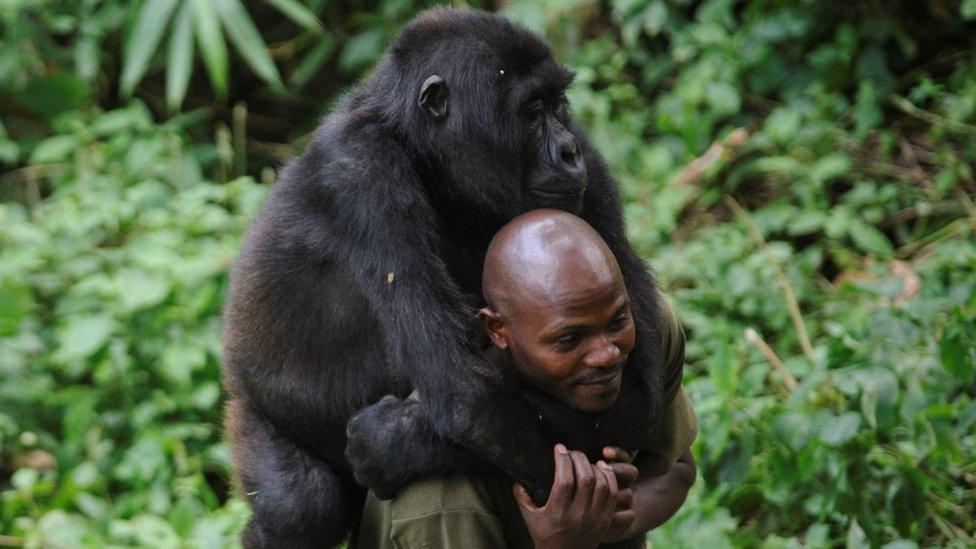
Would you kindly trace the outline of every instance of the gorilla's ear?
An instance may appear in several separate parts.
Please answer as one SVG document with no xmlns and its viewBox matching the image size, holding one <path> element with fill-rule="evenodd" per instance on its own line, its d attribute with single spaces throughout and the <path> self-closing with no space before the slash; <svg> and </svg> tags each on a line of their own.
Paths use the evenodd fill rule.
<svg viewBox="0 0 976 549">
<path fill-rule="evenodd" d="M 448 97 L 448 89 L 447 85 L 439 75 L 432 75 L 425 80 L 421 86 L 420 95 L 418 103 L 425 111 L 437 121 L 441 121 L 447 117 L 449 104 Z"/>
</svg>

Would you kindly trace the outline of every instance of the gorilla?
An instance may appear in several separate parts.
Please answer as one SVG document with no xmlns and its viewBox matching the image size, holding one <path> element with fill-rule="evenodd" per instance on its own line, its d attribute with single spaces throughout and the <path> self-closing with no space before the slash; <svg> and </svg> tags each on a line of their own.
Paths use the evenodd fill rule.
<svg viewBox="0 0 976 549">
<path fill-rule="evenodd" d="M 364 493 L 344 455 L 347 423 L 353 415 L 390 394 L 364 421 L 384 434 L 399 425 L 424 436 L 380 456 L 361 456 L 360 480 L 370 486 L 463 467 L 464 456 L 472 456 L 525 485 L 536 502 L 545 501 L 553 478 L 552 447 L 556 441 L 594 453 L 594 440 L 628 449 L 646 448 L 661 408 L 661 324 L 653 279 L 627 240 L 616 186 L 602 160 L 568 113 L 564 91 L 574 75 L 554 61 L 550 48 L 538 36 L 502 18 L 479 11 L 443 8 L 426 11 L 405 27 L 369 77 L 347 95 L 317 129 L 305 153 L 288 162 L 251 227 L 232 272 L 223 333 L 226 424 L 240 487 L 254 511 L 243 537 L 247 547 L 318 547 L 341 542 L 361 510 Z M 481 267 L 492 234 L 515 215 L 540 207 L 558 208 L 579 215 L 599 232 L 617 258 L 631 299 L 638 340 L 625 368 L 624 389 L 616 406 L 600 414 L 565 413 L 557 426 L 539 424 L 539 403 L 530 404 L 522 394 L 506 390 L 498 371 L 485 357 L 475 312 L 481 304 Z M 405 408 L 398 401 L 416 389 L 422 400 Z"/>
</svg>

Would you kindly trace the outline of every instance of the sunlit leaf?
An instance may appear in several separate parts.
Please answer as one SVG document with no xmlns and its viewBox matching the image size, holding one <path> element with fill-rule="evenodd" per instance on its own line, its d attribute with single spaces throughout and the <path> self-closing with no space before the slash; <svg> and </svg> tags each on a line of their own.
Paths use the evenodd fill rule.
<svg viewBox="0 0 976 549">
<path fill-rule="evenodd" d="M 59 347 L 55 356 L 61 361 L 67 361 L 86 358 L 101 348 L 116 329 L 117 324 L 111 316 L 104 314 L 91 314 L 72 317 L 59 332 Z"/>
<path fill-rule="evenodd" d="M 280 75 L 276 66 L 268 51 L 263 39 L 248 13 L 238 0 L 213 0 L 215 5 L 229 37 L 237 50 L 257 75 L 274 89 L 278 91 L 284 90 Z"/>
<path fill-rule="evenodd" d="M 317 32 L 323 32 L 323 27 L 317 16 L 302 4 L 296 0 L 263 0 L 268 4 L 276 8 L 284 15 L 299 25 L 310 31 Z"/>
<path fill-rule="evenodd" d="M 841 445 L 849 441 L 857 434 L 861 421 L 861 415 L 856 412 L 846 412 L 829 420 L 821 426 L 820 437 L 825 443 L 835 446 Z"/>
<path fill-rule="evenodd" d="M 131 95 L 136 86 L 144 74 L 152 57 L 157 50 L 162 36 L 169 22 L 177 0 L 146 0 L 140 11 L 135 24 L 131 30 L 126 47 L 122 73 L 120 79 L 120 91 L 126 96 Z"/>
<path fill-rule="evenodd" d="M 181 8 L 176 17 L 173 32 L 170 39 L 166 72 L 166 99 L 168 108 L 172 111 L 177 111 L 186 94 L 193 68 L 193 52 L 192 48 L 193 30 L 193 8 L 188 1 Z"/>
<path fill-rule="evenodd" d="M 893 247 L 887 237 L 879 230 L 873 226 L 864 222 L 859 219 L 854 219 L 849 229 L 849 234 L 854 242 L 863 250 L 881 256 L 890 256 L 894 252 Z"/>
<path fill-rule="evenodd" d="M 57 135 L 48 138 L 38 144 L 32 152 L 30 156 L 30 162 L 33 164 L 41 164 L 64 161 L 70 157 L 75 151 L 78 144 L 74 136 L 68 135 Z"/>
<path fill-rule="evenodd" d="M 194 15 L 193 20 L 196 39 L 200 47 L 212 86 L 219 99 L 226 100 L 228 88 L 228 53 L 216 9 L 212 0 L 188 0 L 192 2 Z"/>
</svg>

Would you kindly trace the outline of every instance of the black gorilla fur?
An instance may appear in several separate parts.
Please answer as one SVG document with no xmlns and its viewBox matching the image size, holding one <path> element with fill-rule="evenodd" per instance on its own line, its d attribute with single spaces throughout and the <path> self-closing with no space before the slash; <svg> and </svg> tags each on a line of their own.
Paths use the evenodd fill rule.
<svg viewBox="0 0 976 549">
<path fill-rule="evenodd" d="M 607 442 L 633 449 L 646 447 L 660 408 L 660 319 L 651 276 L 626 239 L 616 187 L 601 159 L 561 106 L 572 75 L 553 61 L 549 47 L 535 35 L 496 16 L 478 11 L 438 9 L 426 12 L 407 26 L 372 74 L 322 122 L 305 153 L 288 163 L 254 222 L 232 273 L 232 286 L 225 312 L 224 383 L 229 397 L 226 420 L 241 488 L 255 511 L 243 538 L 247 547 L 322 546 L 340 542 L 361 510 L 363 494 L 344 455 L 347 422 L 357 411 L 394 394 L 356 419 L 378 441 L 399 441 L 370 456 L 349 449 L 364 483 L 388 489 L 422 475 L 463 469 L 467 451 L 526 485 L 537 502 L 546 499 L 553 474 L 551 447 L 557 440 L 592 453 Z M 638 340 L 626 366 L 622 399 L 609 411 L 595 415 L 576 413 L 507 388 L 496 368 L 484 357 L 474 313 L 480 302 L 481 267 L 490 236 L 515 215 L 537 207 L 557 207 L 579 214 L 602 235 L 618 259 L 631 299 Z M 400 401 L 416 387 L 423 404 Z"/>
</svg>

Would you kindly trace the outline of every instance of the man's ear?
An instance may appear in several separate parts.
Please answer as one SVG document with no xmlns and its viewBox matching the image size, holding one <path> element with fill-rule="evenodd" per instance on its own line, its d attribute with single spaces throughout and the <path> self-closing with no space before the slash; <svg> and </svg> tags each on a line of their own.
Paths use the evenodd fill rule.
<svg viewBox="0 0 976 549">
<path fill-rule="evenodd" d="M 507 338 L 507 326 L 499 314 L 486 306 L 478 311 L 478 315 L 483 321 L 485 328 L 495 347 L 502 350 L 507 349 L 508 345 Z"/>
<path fill-rule="evenodd" d="M 432 75 L 425 80 L 421 87 L 418 104 L 423 109 L 436 121 L 441 121 L 446 118 L 449 110 L 449 91 L 447 85 L 439 75 Z"/>
</svg>

